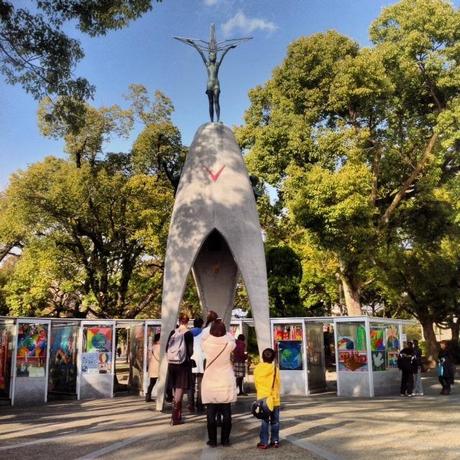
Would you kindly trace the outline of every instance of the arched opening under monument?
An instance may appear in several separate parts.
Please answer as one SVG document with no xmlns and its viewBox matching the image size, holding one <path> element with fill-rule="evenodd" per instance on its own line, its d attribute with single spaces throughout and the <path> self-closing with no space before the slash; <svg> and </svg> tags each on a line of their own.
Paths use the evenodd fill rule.
<svg viewBox="0 0 460 460">
<path fill-rule="evenodd" d="M 234 298 L 238 274 L 238 267 L 231 250 L 225 238 L 217 229 L 213 229 L 208 235 L 204 241 L 197 255 L 192 268 L 193 277 L 194 277 L 201 305 L 205 315 L 210 310 L 214 310 L 225 322 L 228 325 L 230 321 Z"/>
</svg>

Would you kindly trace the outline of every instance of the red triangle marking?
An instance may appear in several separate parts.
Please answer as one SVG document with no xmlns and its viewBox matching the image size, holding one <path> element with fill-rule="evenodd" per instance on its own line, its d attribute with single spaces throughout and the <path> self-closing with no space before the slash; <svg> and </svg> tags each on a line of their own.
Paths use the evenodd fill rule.
<svg viewBox="0 0 460 460">
<path fill-rule="evenodd" d="M 203 167 L 208 173 L 210 176 L 213 182 L 216 182 L 221 174 L 225 167 L 225 165 L 224 164 L 216 174 L 213 174 L 213 173 L 208 167 L 204 166 Z"/>
</svg>

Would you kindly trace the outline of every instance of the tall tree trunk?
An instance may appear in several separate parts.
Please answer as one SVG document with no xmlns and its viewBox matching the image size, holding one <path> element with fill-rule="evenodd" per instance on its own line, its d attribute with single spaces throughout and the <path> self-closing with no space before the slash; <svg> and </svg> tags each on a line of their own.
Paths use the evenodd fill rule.
<svg viewBox="0 0 460 460">
<path fill-rule="evenodd" d="M 433 322 L 431 318 L 424 318 L 419 320 L 422 325 L 424 338 L 427 346 L 427 355 L 426 357 L 430 365 L 434 367 L 435 360 L 437 359 L 438 351 L 438 346 L 436 336 L 434 331 Z"/>
<path fill-rule="evenodd" d="M 345 302 L 347 310 L 349 316 L 358 316 L 362 315 L 360 297 L 360 289 L 345 276 L 342 274 L 341 279 Z"/>
</svg>

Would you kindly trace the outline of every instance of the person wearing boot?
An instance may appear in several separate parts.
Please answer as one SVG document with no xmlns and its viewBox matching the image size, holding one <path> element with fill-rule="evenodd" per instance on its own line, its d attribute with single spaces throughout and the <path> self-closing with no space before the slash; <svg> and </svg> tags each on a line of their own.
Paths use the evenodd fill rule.
<svg viewBox="0 0 460 460">
<path fill-rule="evenodd" d="M 159 367 L 160 345 L 160 333 L 154 335 L 153 344 L 149 352 L 148 372 L 150 380 L 145 399 L 146 402 L 152 402 L 151 394 L 159 375 Z"/>
<path fill-rule="evenodd" d="M 183 313 L 179 317 L 179 327 L 172 331 L 169 336 L 166 348 L 166 352 L 168 361 L 168 372 L 171 386 L 173 390 L 173 408 L 172 412 L 171 425 L 183 424 L 182 415 L 182 402 L 184 393 L 188 391 L 191 386 L 191 376 L 192 362 L 191 357 L 193 354 L 193 335 L 188 329 L 189 316 Z"/>
<path fill-rule="evenodd" d="M 207 405 L 207 426 L 209 439 L 207 443 L 210 447 L 217 447 L 217 413 L 222 413 L 221 445 L 225 446 L 230 446 L 230 436 L 232 424 L 231 415 L 231 403 L 237 401 L 237 392 L 234 374 L 231 359 L 231 355 L 236 346 L 234 337 L 226 333 L 226 329 L 222 320 L 218 319 L 211 324 L 209 335 L 202 337 L 202 349 L 206 358 L 206 367 L 204 373 L 202 384 L 202 402 Z"/>
</svg>

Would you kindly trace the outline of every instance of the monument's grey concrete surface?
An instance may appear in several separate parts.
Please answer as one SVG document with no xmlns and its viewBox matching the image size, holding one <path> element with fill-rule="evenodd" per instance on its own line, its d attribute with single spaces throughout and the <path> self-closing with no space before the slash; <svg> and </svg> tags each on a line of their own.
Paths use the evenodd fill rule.
<svg viewBox="0 0 460 460">
<path fill-rule="evenodd" d="M 456 383 L 452 396 L 439 396 L 440 387 L 434 376 L 428 378 L 424 376 L 423 381 L 427 396 L 419 398 L 390 397 L 370 399 L 345 399 L 329 394 L 306 397 L 290 397 L 282 399 L 281 420 L 281 448 L 262 451 L 256 450 L 259 422 L 248 414 L 253 395 L 239 400 L 233 411 L 232 447 L 212 449 L 206 446 L 206 417 L 185 413 L 186 424 L 174 427 L 169 426 L 170 416 L 153 410 L 151 404 L 147 404 L 137 397 L 128 397 L 80 402 L 76 401 L 24 408 L 0 407 L 0 458 L 9 460 L 90 459 L 168 460 L 221 459 L 230 460 L 287 459 L 366 460 L 370 459 L 393 460 L 457 460 L 460 456 L 460 391 Z"/>
<path fill-rule="evenodd" d="M 210 309 L 214 310 L 229 323 L 238 273 L 240 272 L 246 287 L 253 314 L 259 349 L 270 346 L 270 331 L 266 267 L 262 235 L 254 195 L 247 171 L 238 145 L 231 129 L 219 123 L 206 123 L 199 128 L 191 146 L 181 176 L 170 225 L 165 262 L 162 309 L 162 333 L 161 346 L 162 356 L 158 408 L 162 407 L 162 396 L 167 366 L 164 352 L 169 331 L 174 329 L 188 274 L 192 270 L 197 285 L 201 303 L 205 314 Z"/>
</svg>

